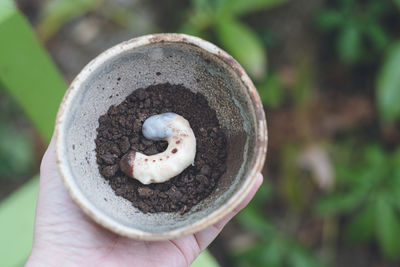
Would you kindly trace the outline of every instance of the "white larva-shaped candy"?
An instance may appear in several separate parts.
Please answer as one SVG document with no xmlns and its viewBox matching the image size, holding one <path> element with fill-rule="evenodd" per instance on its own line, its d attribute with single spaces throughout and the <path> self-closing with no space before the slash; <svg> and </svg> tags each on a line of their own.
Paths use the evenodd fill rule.
<svg viewBox="0 0 400 267">
<path fill-rule="evenodd" d="M 179 174 L 186 168 L 194 162 L 196 151 L 196 139 L 188 121 L 178 114 L 172 113 L 165 113 L 149 117 L 144 123 L 141 131 L 147 139 L 156 140 L 164 140 L 168 142 L 168 147 L 164 152 L 154 155 L 148 156 L 136 151 L 130 151 L 121 158 L 120 165 L 121 170 L 130 177 L 139 180 L 142 184 L 161 183 L 166 181 Z"/>
</svg>

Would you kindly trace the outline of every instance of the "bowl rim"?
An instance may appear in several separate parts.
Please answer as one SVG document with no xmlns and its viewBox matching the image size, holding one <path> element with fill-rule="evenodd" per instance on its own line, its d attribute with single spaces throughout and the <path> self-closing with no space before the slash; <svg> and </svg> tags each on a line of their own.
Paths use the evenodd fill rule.
<svg viewBox="0 0 400 267">
<path fill-rule="evenodd" d="M 250 192 L 257 179 L 257 175 L 262 169 L 266 158 L 268 136 L 267 127 L 263 106 L 254 84 L 239 63 L 231 56 L 226 52 L 215 45 L 200 38 L 184 34 L 170 33 L 164 33 L 160 34 L 151 34 L 138 37 L 118 44 L 106 50 L 89 62 L 73 80 L 65 94 L 59 109 L 56 120 L 55 135 L 55 150 L 57 166 L 63 182 L 73 201 L 92 219 L 97 223 L 107 229 L 119 235 L 140 240 L 168 240 L 195 233 L 207 227 L 216 223 L 226 216 L 238 206 Z M 257 125 L 256 137 L 252 167 L 244 174 L 245 180 L 239 189 L 222 205 L 210 214 L 191 224 L 174 230 L 166 231 L 162 233 L 152 233 L 136 229 L 122 224 L 115 220 L 93 205 L 81 191 L 73 179 L 72 173 L 70 173 L 66 159 L 61 156 L 65 150 L 64 143 L 64 124 L 67 113 L 65 112 L 70 105 L 73 98 L 77 93 L 77 90 L 91 73 L 91 72 L 104 62 L 116 55 L 139 47 L 149 45 L 156 43 L 180 43 L 195 46 L 206 52 L 216 56 L 224 62 L 239 76 L 251 100 L 255 113 Z"/>
</svg>

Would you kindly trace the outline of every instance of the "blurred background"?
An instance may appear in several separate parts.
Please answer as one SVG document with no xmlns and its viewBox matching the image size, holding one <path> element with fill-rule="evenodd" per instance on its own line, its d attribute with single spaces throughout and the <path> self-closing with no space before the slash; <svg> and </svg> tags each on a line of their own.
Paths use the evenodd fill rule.
<svg viewBox="0 0 400 267">
<path fill-rule="evenodd" d="M 106 49 L 120 42 L 143 34 L 161 32 L 178 32 L 192 34 L 213 42 L 231 54 L 242 64 L 254 81 L 264 104 L 268 121 L 269 141 L 267 160 L 264 170 L 265 181 L 253 201 L 223 231 L 209 249 L 221 266 L 289 266 L 298 267 L 323 266 L 400 266 L 400 0 L 161 0 L 17 0 L 16 5 L 33 29 L 36 38 L 47 51 L 62 75 L 64 84 L 47 88 L 38 96 L 28 90 L 33 86 L 17 86 L 25 76 L 23 69 L 14 80 L 7 80 L 7 64 L 14 64 L 13 59 L 0 54 L 0 202 L 10 201 L 14 192 L 38 173 L 40 161 L 53 128 L 56 111 L 66 86 L 90 60 Z M 2 32 L 2 4 L 0 4 L 0 50 L 7 51 L 7 41 L 19 34 L 18 22 Z M 30 55 L 36 53 L 27 40 L 23 51 Z M 45 100 L 46 105 L 34 106 L 35 99 Z M 40 69 L 41 65 L 28 63 L 30 69 Z M 38 114 L 49 114 L 47 119 L 37 119 Z M 1 0 L 4 8 L 10 0 Z"/>
</svg>

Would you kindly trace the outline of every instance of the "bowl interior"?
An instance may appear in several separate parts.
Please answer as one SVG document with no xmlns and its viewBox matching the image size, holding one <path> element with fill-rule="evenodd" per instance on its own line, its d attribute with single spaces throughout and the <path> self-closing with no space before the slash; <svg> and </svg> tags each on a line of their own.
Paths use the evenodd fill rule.
<svg viewBox="0 0 400 267">
<path fill-rule="evenodd" d="M 254 153 L 257 124 L 255 112 L 248 92 L 238 74 L 226 63 L 217 56 L 197 46 L 179 42 L 164 42 L 160 43 L 152 43 L 126 50 L 106 57 L 105 61 L 99 64 L 89 64 L 85 69 L 87 76 L 74 83 L 67 98 L 63 118 L 58 125 L 61 138 L 61 147 L 58 152 L 59 158 L 63 159 L 61 164 L 68 174 L 67 183 L 73 183 L 73 186 L 97 214 L 127 229 L 133 229 L 137 232 L 147 234 L 161 234 L 186 228 L 221 208 L 241 188 L 254 161 Z M 104 178 L 100 175 L 96 161 L 95 146 L 96 131 L 99 116 L 105 114 L 111 105 L 117 105 L 136 89 L 159 83 L 182 84 L 190 90 L 203 93 L 212 108 L 216 110 L 218 119 L 228 138 L 228 148 L 227 171 L 220 180 L 216 190 L 207 198 L 183 215 L 176 213 L 168 213 L 144 214 L 133 206 L 129 201 L 116 195 Z"/>
</svg>

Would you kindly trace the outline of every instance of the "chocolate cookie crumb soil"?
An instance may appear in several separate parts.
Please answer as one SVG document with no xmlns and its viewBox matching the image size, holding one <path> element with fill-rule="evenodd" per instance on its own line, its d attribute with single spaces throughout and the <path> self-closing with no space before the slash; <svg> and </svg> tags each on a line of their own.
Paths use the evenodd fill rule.
<svg viewBox="0 0 400 267">
<path fill-rule="evenodd" d="M 226 137 L 219 125 L 215 111 L 210 108 L 204 96 L 199 93 L 194 93 L 181 85 L 173 85 L 166 83 L 138 89 L 131 94 L 119 105 L 110 107 L 106 114 L 100 116 L 96 140 L 95 138 L 97 161 L 100 173 L 107 180 L 116 194 L 130 200 L 134 206 L 145 212 L 187 212 L 195 205 L 208 196 L 215 188 L 219 179 L 226 170 Z M 182 116 L 188 120 L 196 138 L 197 150 L 194 166 L 190 166 L 181 173 L 165 183 L 144 185 L 134 179 L 128 177 L 119 169 L 119 162 L 124 154 L 130 150 L 136 151 L 149 155 L 160 153 L 166 149 L 167 143 L 163 141 L 154 141 L 146 139 L 142 134 L 142 124 L 148 117 L 165 112 L 173 112 Z"/>
</svg>

